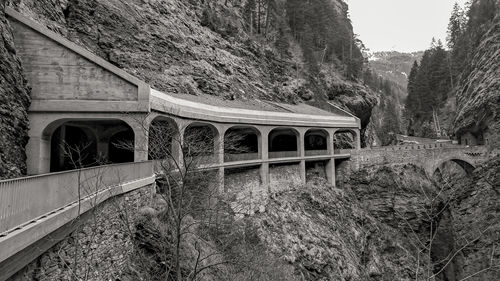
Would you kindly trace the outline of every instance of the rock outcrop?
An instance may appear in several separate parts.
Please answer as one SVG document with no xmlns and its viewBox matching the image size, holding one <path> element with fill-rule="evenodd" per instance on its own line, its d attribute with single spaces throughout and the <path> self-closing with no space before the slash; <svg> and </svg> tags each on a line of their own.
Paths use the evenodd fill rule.
<svg viewBox="0 0 500 281">
<path fill-rule="evenodd" d="M 25 146 L 28 140 L 28 121 L 27 110 L 30 104 L 29 89 L 22 71 L 21 63 L 19 59 L 16 55 L 16 51 L 13 40 L 11 28 L 5 16 L 4 11 L 5 5 L 2 1 L 0 5 L 0 110 L 0 179 L 12 178 L 20 176 L 26 173 L 26 159 Z"/>
</svg>

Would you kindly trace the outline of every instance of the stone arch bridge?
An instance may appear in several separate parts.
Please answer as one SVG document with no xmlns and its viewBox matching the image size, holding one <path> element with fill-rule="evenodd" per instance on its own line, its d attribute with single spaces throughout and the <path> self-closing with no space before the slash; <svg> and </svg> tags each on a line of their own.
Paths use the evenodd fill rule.
<svg viewBox="0 0 500 281">
<path fill-rule="evenodd" d="M 350 164 L 351 168 L 355 170 L 361 168 L 374 165 L 397 164 L 414 164 L 424 169 L 427 175 L 431 176 L 446 162 L 454 162 L 459 165 L 469 174 L 475 169 L 477 165 L 487 160 L 488 156 L 488 149 L 484 146 L 469 146 L 455 145 L 447 143 L 435 143 L 429 144 L 416 145 L 418 144 L 383 147 L 372 149 L 363 149 L 350 152 L 351 158 Z M 348 151 L 342 151 L 343 154 Z"/>
<path fill-rule="evenodd" d="M 360 150 L 360 119 L 332 105 L 331 110 L 326 111 L 307 105 L 292 105 L 261 101 L 242 104 L 229 104 L 219 100 L 195 101 L 192 97 L 166 93 L 153 89 L 142 81 L 11 9 L 7 7 L 6 12 L 13 31 L 16 51 L 22 62 L 24 72 L 31 87 L 32 103 L 28 112 L 30 123 L 27 157 L 28 177 L 0 181 L 0 281 L 6 279 L 60 240 L 50 238 L 51 234 L 67 227 L 70 222 L 106 199 L 142 188 L 153 188 L 155 183 L 154 161 L 162 160 L 152 139 L 156 131 L 151 129 L 155 124 L 170 131 L 171 138 L 165 136 L 162 142 L 175 160 L 182 156 L 182 141 L 193 131 L 204 133 L 208 146 L 201 168 L 215 171 L 220 190 L 224 190 L 225 180 L 234 170 L 247 169 L 256 175 L 253 188 L 267 190 L 281 180 L 294 179 L 299 183 L 306 183 L 307 177 L 306 168 L 315 165 L 322 167 L 328 182 L 335 184 L 336 163 L 349 160 L 355 169 L 370 163 L 414 161 L 431 171 L 445 160 L 461 161 L 473 166 L 481 159 L 473 153 L 481 153 L 473 148 L 399 148 L 372 150 Z M 62 148 L 64 144 L 77 145 L 85 141 L 84 154 L 92 156 L 82 159 L 85 169 L 71 170 L 70 159 Z M 229 134 L 239 135 L 248 150 L 243 153 L 226 145 Z M 336 135 L 351 134 L 351 150 L 339 150 L 335 143 Z M 82 191 L 79 179 L 84 177 L 88 186 L 99 186 L 98 190 Z M 114 144 L 121 141 L 129 141 L 134 149 L 126 150 Z M 94 166 L 96 158 L 104 159 L 110 165 Z M 173 142 L 172 138 L 177 138 L 181 142 Z"/>
</svg>

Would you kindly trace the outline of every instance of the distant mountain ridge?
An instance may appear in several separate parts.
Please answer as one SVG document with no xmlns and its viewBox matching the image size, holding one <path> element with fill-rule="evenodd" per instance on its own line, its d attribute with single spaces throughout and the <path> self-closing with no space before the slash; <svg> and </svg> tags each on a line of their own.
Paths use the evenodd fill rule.
<svg viewBox="0 0 500 281">
<path fill-rule="evenodd" d="M 380 52 L 376 52 L 369 54 L 368 59 L 370 68 L 386 79 L 393 81 L 399 85 L 406 89 L 407 85 L 407 78 L 410 72 L 412 65 L 414 61 L 419 61 L 423 55 L 423 51 L 414 52 L 410 53 L 406 53 L 394 51 L 382 51 Z"/>
</svg>

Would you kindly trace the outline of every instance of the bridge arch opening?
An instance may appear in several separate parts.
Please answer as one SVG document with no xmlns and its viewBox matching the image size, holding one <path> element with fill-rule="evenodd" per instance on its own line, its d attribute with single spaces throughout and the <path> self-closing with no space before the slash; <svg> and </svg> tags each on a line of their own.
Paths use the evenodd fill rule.
<svg viewBox="0 0 500 281">
<path fill-rule="evenodd" d="M 359 147 L 359 137 L 357 132 L 353 130 L 345 129 L 340 129 L 335 132 L 333 137 L 334 149 L 358 149 Z"/>
<path fill-rule="evenodd" d="M 162 116 L 154 118 L 149 127 L 148 136 L 148 160 L 162 160 L 174 158 L 176 153 L 173 147 L 175 142 L 176 144 L 180 143 L 179 132 L 176 122 L 172 119 Z"/>
<path fill-rule="evenodd" d="M 470 176 L 475 169 L 475 166 L 466 160 L 455 158 L 446 159 L 441 161 L 435 166 L 434 166 L 432 171 L 432 176 L 439 174 L 443 178 L 445 171 L 449 176 L 456 177 L 458 173 L 459 175 L 459 171 L 468 176 Z"/>
<path fill-rule="evenodd" d="M 190 124 L 186 127 L 184 131 L 183 144 L 182 146 L 184 157 L 189 158 L 196 158 L 203 157 L 206 161 L 210 162 L 214 160 L 216 149 L 216 145 L 219 144 L 215 141 L 219 138 L 219 134 L 217 128 L 210 124 L 206 123 L 199 122 L 195 122 Z"/>
<path fill-rule="evenodd" d="M 115 119 L 83 120 L 74 119 L 76 120 L 60 120 L 52 123 L 44 130 L 42 138 L 49 140 L 50 146 L 50 150 L 48 162 L 50 172 L 54 172 L 68 170 L 77 168 L 97 166 L 102 164 L 132 162 L 134 161 L 134 131 L 128 124 L 123 121 Z"/>
<path fill-rule="evenodd" d="M 299 133 L 295 129 L 289 128 L 275 128 L 270 132 L 268 136 L 269 154 L 269 158 L 295 157 L 299 156 L 298 155 L 299 141 Z"/>
<path fill-rule="evenodd" d="M 330 137 L 327 131 L 322 129 L 310 129 L 305 133 L 304 140 L 304 144 L 305 152 L 306 156 L 323 155 L 328 155 L 328 145 Z"/>
<path fill-rule="evenodd" d="M 224 161 L 226 162 L 258 159 L 260 156 L 259 146 L 260 132 L 256 129 L 252 127 L 240 126 L 230 127 L 225 133 L 224 138 Z"/>
</svg>

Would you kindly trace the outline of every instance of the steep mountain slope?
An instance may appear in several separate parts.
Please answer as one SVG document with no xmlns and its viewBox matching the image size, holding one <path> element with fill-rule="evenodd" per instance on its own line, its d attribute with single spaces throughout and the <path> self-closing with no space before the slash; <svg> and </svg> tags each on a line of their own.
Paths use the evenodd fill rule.
<svg viewBox="0 0 500 281">
<path fill-rule="evenodd" d="M 423 52 L 403 53 L 395 51 L 388 51 L 384 52 L 374 52 L 369 58 L 369 67 L 386 79 L 393 81 L 405 89 L 407 85 L 407 80 L 412 66 L 414 61 L 418 61 L 421 59 Z"/>
<path fill-rule="evenodd" d="M 27 109 L 30 103 L 29 92 L 30 90 L 26 84 L 26 80 L 23 74 L 20 61 L 16 54 L 15 47 L 13 42 L 11 29 L 3 13 L 0 13 L 0 34 L 2 35 L 0 39 L 0 179 L 17 177 L 26 173 L 26 156 L 24 148 L 28 140 L 27 134 L 28 130 L 28 124 Z M 5 5 L 1 3 L 0 8 L 2 11 Z"/>
<path fill-rule="evenodd" d="M 317 104 L 329 99 L 362 117 L 365 127 L 369 121 L 370 110 L 376 103 L 373 93 L 360 84 L 347 80 L 336 65 L 327 64 L 321 65 L 321 74 L 318 79 L 311 79 L 310 69 L 304 60 L 301 48 L 288 31 L 285 36 L 290 43 L 291 58 L 281 60 L 271 40 L 248 34 L 243 15 L 246 1 L 197 1 L 161 0 L 147 1 L 131 0 L 125 1 L 111 0 L 107 1 L 87 0 L 82 1 L 70 0 L 10 0 L 11 5 L 17 10 L 84 47 L 130 73 L 149 83 L 155 88 L 172 94 L 185 95 L 212 95 L 221 99 L 243 101 L 264 100 L 296 103 L 306 101 Z M 329 8 L 346 9 L 346 4 L 339 0 L 325 1 Z M 269 37 L 276 38 L 275 30 Z"/>
</svg>

